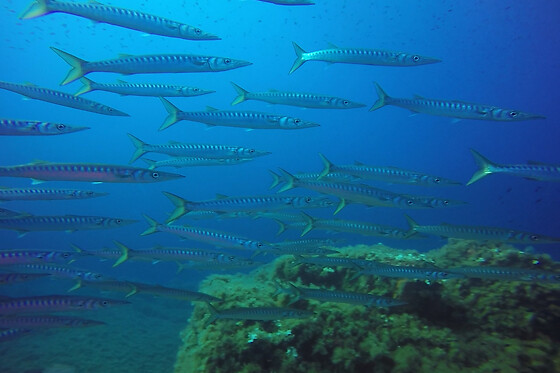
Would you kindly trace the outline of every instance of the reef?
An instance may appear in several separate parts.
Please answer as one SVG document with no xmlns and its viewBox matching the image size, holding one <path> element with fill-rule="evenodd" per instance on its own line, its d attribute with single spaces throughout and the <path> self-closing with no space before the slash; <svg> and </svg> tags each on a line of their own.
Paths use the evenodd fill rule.
<svg viewBox="0 0 560 373">
<path fill-rule="evenodd" d="M 338 303 L 300 300 L 289 306 L 314 311 L 312 318 L 271 321 L 249 321 L 219 320 L 206 326 L 210 308 L 202 303 L 196 305 L 188 325 L 181 333 L 183 344 L 178 352 L 174 373 L 211 372 L 215 373 L 288 372 L 431 372 L 560 372 L 560 284 L 533 282 L 468 279 L 451 279 L 440 281 L 400 279 L 366 276 L 355 277 L 356 270 L 294 264 L 294 257 L 283 256 L 247 274 L 216 274 L 208 277 L 200 284 L 200 291 L 225 299 L 216 308 L 263 306 L 287 306 L 291 298 L 286 294 L 275 295 L 278 285 L 291 283 L 300 286 L 359 292 L 392 297 L 406 301 L 407 305 L 390 308 L 380 308 Z M 560 264 L 546 255 L 520 250 L 505 244 L 450 240 L 443 248 L 422 253 L 412 250 L 397 250 L 381 245 L 367 246 L 363 245 L 340 248 L 338 256 L 376 260 L 387 264 L 446 268 L 475 265 L 528 268 L 559 272 Z"/>
</svg>

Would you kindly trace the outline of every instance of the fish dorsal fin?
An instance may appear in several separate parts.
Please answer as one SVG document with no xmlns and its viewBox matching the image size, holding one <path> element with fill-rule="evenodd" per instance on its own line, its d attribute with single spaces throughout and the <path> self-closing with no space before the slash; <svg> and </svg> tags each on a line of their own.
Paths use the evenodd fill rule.
<svg viewBox="0 0 560 373">
<path fill-rule="evenodd" d="M 88 3 L 94 5 L 103 5 L 103 4 L 95 0 L 89 0 Z"/>
<path fill-rule="evenodd" d="M 415 99 L 424 99 L 426 98 L 422 96 L 417 94 L 414 94 L 413 97 Z"/>
<path fill-rule="evenodd" d="M 439 225 L 443 226 L 452 226 L 452 224 L 445 222 L 444 222 Z"/>
<path fill-rule="evenodd" d="M 167 143 L 172 144 L 180 144 L 180 142 L 172 140 L 171 140 Z"/>
<path fill-rule="evenodd" d="M 215 111 L 219 111 L 219 109 L 209 106 L 206 106 L 206 111 L 212 112 Z"/>
<path fill-rule="evenodd" d="M 49 164 L 50 162 L 42 160 L 34 160 L 29 164 L 34 165 L 42 165 Z"/>
<path fill-rule="evenodd" d="M 129 84 L 129 83 L 120 79 L 117 79 L 117 83 L 122 84 Z"/>
<path fill-rule="evenodd" d="M 269 89 L 269 92 L 279 92 L 279 90 L 275 89 Z"/>
<path fill-rule="evenodd" d="M 122 54 L 118 54 L 118 58 L 126 58 L 133 57 L 133 55 L 121 53 Z M 122 74 L 125 75 L 131 75 L 129 74 Z"/>
<path fill-rule="evenodd" d="M 365 164 L 359 161 L 355 161 L 354 164 L 354 165 L 359 166 L 364 166 Z"/>
<path fill-rule="evenodd" d="M 538 161 L 530 160 L 527 163 L 530 165 L 547 166 L 554 166 L 554 165 Z"/>
<path fill-rule="evenodd" d="M 328 42 L 328 45 L 330 49 L 340 49 L 338 46 L 330 42 Z"/>
<path fill-rule="evenodd" d="M 217 198 L 215 199 L 223 199 L 230 198 L 227 195 L 216 193 L 215 197 Z"/>
<path fill-rule="evenodd" d="M 36 87 L 38 86 L 30 82 L 24 82 L 24 85 L 30 87 Z"/>
</svg>

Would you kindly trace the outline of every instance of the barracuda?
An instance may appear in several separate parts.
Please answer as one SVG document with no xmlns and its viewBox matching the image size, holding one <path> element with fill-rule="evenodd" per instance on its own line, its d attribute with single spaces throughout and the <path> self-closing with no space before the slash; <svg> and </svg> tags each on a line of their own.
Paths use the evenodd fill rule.
<svg viewBox="0 0 560 373">
<path fill-rule="evenodd" d="M 357 48 L 340 48 L 330 43 L 330 48 L 311 52 L 306 52 L 294 42 L 292 42 L 297 57 L 289 73 L 291 74 L 307 61 L 320 61 L 332 63 L 360 64 L 367 65 L 390 66 L 402 67 L 407 66 L 416 66 L 441 62 L 441 60 L 429 57 L 393 51 Z"/>
<path fill-rule="evenodd" d="M 451 117 L 461 119 L 468 119 L 498 121 L 518 121 L 536 119 L 544 119 L 544 116 L 527 113 L 512 109 L 506 109 L 488 105 L 472 103 L 454 100 L 449 100 L 431 99 L 416 95 L 412 99 L 404 98 L 395 98 L 387 95 L 380 85 L 375 83 L 377 93 L 379 98 L 369 110 L 374 111 L 384 106 L 388 105 L 397 106 L 411 111 L 414 113 L 421 113 L 433 115 Z"/>
<path fill-rule="evenodd" d="M 0 119 L 0 136 L 46 136 L 66 134 L 77 132 L 89 129 L 91 127 L 75 126 L 59 123 L 53 123 L 40 121 L 24 120 Z"/>
<path fill-rule="evenodd" d="M 311 0 L 259 0 L 259 1 L 271 3 L 279 5 L 314 5 L 315 3 Z"/>
<path fill-rule="evenodd" d="M 492 240 L 513 243 L 529 243 L 533 244 L 542 243 L 555 243 L 560 242 L 560 238 L 550 237 L 534 233 L 505 228 L 485 226 L 452 225 L 445 223 L 438 225 L 420 225 L 410 217 L 405 215 L 410 228 L 410 233 L 418 232 L 448 238 L 457 238 L 471 240 L 479 240 L 483 241 Z"/>
<path fill-rule="evenodd" d="M 99 114 L 113 116 L 130 116 L 125 113 L 108 106 L 86 99 L 62 92 L 40 87 L 29 83 L 25 84 L 10 83 L 8 82 L 0 81 L 0 89 L 5 89 L 20 94 L 29 98 L 43 101 L 80 110 L 92 112 Z"/>
<path fill-rule="evenodd" d="M 207 56 L 180 54 L 168 55 L 122 55 L 115 59 L 96 61 L 86 61 L 56 48 L 52 47 L 50 48 L 72 67 L 60 85 L 65 85 L 81 78 L 85 75 L 94 72 L 106 72 L 119 73 L 128 75 L 150 73 L 179 73 L 210 72 L 225 71 L 251 65 L 252 63 L 227 57 Z"/>
<path fill-rule="evenodd" d="M 302 216 L 306 219 L 306 224 L 301 234 L 302 237 L 314 229 L 323 230 L 334 232 L 344 232 L 366 236 L 383 237 L 393 239 L 408 239 L 413 237 L 408 230 L 390 226 L 364 222 L 335 219 L 316 219 L 302 212 Z"/>
<path fill-rule="evenodd" d="M 143 161 L 148 165 L 148 169 L 152 170 L 163 167 L 172 167 L 176 168 L 210 166 L 225 166 L 241 164 L 252 161 L 252 158 L 226 158 L 222 159 L 214 158 L 190 157 L 175 157 L 173 158 L 157 161 L 144 158 Z"/>
<path fill-rule="evenodd" d="M 364 107 L 364 104 L 358 103 L 342 98 L 330 96 L 307 93 L 287 92 L 283 92 L 272 90 L 265 92 L 251 93 L 232 82 L 231 83 L 238 95 L 230 105 L 235 105 L 248 100 L 254 100 L 263 101 L 272 104 L 276 104 L 296 106 L 308 108 L 329 109 L 348 109 Z"/>
<path fill-rule="evenodd" d="M 0 167 L 0 177 L 16 177 L 33 178 L 33 184 L 40 183 L 46 181 L 69 181 L 90 182 L 99 183 L 103 182 L 122 183 L 143 183 L 158 182 L 182 178 L 185 176 L 166 172 L 149 170 L 149 169 L 126 166 L 102 164 L 74 163 L 53 163 L 41 161 L 37 161 L 28 164 Z"/>
<path fill-rule="evenodd" d="M 0 187 L 0 201 L 8 201 L 23 200 L 27 201 L 36 200 L 73 200 L 95 198 L 108 195 L 108 193 L 102 192 L 96 192 L 89 190 L 63 189 L 49 189 L 27 188 L 12 188 Z"/>
<path fill-rule="evenodd" d="M 58 312 L 63 311 L 100 309 L 115 306 L 128 304 L 131 302 L 101 298 L 63 295 L 48 295 L 44 296 L 24 297 L 15 298 L 0 299 L 0 315 L 27 313 Z"/>
<path fill-rule="evenodd" d="M 296 173 L 292 175 L 299 180 L 316 180 L 320 178 L 324 181 L 334 182 L 351 183 L 360 179 L 356 177 L 345 173 L 332 172 L 322 177 L 320 173 Z M 270 170 L 269 171 L 273 179 L 273 181 L 268 189 L 272 189 L 287 180 L 281 175 L 280 175 Z"/>
<path fill-rule="evenodd" d="M 44 315 L 40 315 L 24 316 L 16 315 L 14 316 L 0 317 L 0 328 L 17 328 L 34 329 L 53 328 L 77 328 L 94 326 L 99 325 L 103 325 L 106 323 L 98 321 L 66 316 Z"/>
<path fill-rule="evenodd" d="M 211 305 L 207 304 L 210 308 L 211 314 L 205 324 L 206 326 L 214 322 L 219 319 L 246 320 L 264 321 L 289 319 L 296 318 L 305 318 L 313 316 L 313 312 L 305 310 L 287 308 L 277 307 L 260 307 L 232 308 L 219 311 Z"/>
<path fill-rule="evenodd" d="M 319 179 L 327 178 L 330 174 L 347 174 L 354 177 L 362 179 L 382 181 L 388 183 L 400 183 L 425 186 L 437 186 L 460 185 L 462 184 L 456 181 L 436 176 L 399 168 L 395 167 L 379 167 L 367 165 L 357 162 L 353 165 L 335 165 L 322 154 L 318 153 L 323 163 L 324 167 L 318 178 Z"/>
<path fill-rule="evenodd" d="M 144 215 L 150 227 L 141 234 L 142 236 L 152 234 L 158 232 L 165 232 L 177 235 L 181 237 L 208 244 L 222 247 L 233 248 L 248 250 L 259 250 L 268 247 L 269 245 L 262 242 L 250 240 L 245 238 L 232 235 L 228 233 L 211 230 L 207 230 L 194 227 L 165 224 L 161 224 L 148 216 Z"/>
<path fill-rule="evenodd" d="M 187 200 L 168 192 L 163 192 L 164 195 L 169 198 L 176 208 L 166 222 L 170 222 L 176 220 L 192 211 L 242 212 L 266 211 L 288 209 L 300 209 L 329 207 L 333 205 L 332 201 L 326 197 L 296 196 L 279 196 L 275 195 L 269 196 L 254 196 L 232 197 L 218 195 L 217 199 L 213 200 L 197 202 Z"/>
<path fill-rule="evenodd" d="M 319 180 L 301 180 L 282 169 L 280 169 L 286 181 L 285 185 L 278 192 L 282 192 L 297 187 L 301 187 L 337 197 L 340 201 L 337 208 L 333 213 L 336 214 L 349 203 L 360 203 L 369 206 L 394 207 L 403 208 L 433 208 L 435 203 L 430 197 L 418 197 L 409 195 L 399 194 L 362 184 L 354 184 L 327 182 Z"/>
<path fill-rule="evenodd" d="M 51 251 L 32 250 L 2 250 L 0 253 L 0 265 L 27 264 L 34 263 L 47 262 L 64 263 L 68 264 L 74 261 L 81 254 L 77 252 Z"/>
<path fill-rule="evenodd" d="M 496 173 L 502 173 L 522 177 L 531 180 L 545 181 L 560 182 L 560 165 L 545 164 L 533 161 L 527 164 L 501 164 L 495 163 L 486 158 L 475 150 L 471 149 L 471 152 L 479 169 L 476 171 L 466 185 L 469 185 L 488 175 Z"/>
<path fill-rule="evenodd" d="M 268 113 L 249 111 L 239 111 L 219 110 L 208 106 L 206 111 L 186 112 L 181 111 L 170 102 L 163 98 L 160 98 L 168 114 L 168 116 L 158 130 L 163 130 L 182 120 L 204 123 L 208 126 L 223 126 L 250 129 L 275 129 L 292 130 L 316 127 L 320 124 L 304 121 L 297 118 Z"/>
<path fill-rule="evenodd" d="M 33 272 L 47 273 L 52 276 L 64 278 L 77 279 L 92 281 L 101 281 L 105 279 L 105 276 L 99 273 L 91 271 L 61 266 L 47 264 L 35 263 L 26 264 L 16 265 L 12 266 L 15 268 Z M 74 287 L 70 290 L 72 290 L 76 287 Z"/>
<path fill-rule="evenodd" d="M 60 231 L 73 232 L 79 230 L 92 230 L 117 228 L 138 222 L 136 220 L 94 216 L 81 216 L 75 215 L 53 216 L 38 216 L 32 215 L 21 217 L 0 219 L 0 229 L 14 230 L 17 231 L 20 237 L 30 232 L 37 231 Z"/>
<path fill-rule="evenodd" d="M 83 86 L 76 92 L 75 96 L 98 90 L 119 94 L 123 96 L 131 95 L 136 96 L 172 97 L 192 97 L 213 93 L 216 91 L 206 90 L 196 87 L 161 84 L 143 83 L 130 83 L 120 80 L 112 84 L 98 83 L 84 77 L 79 79 Z"/>
<path fill-rule="evenodd" d="M 47 276 L 50 276 L 46 273 L 32 273 L 34 274 L 28 273 L 0 273 L 0 285 L 14 284 L 15 283 L 30 281 Z"/>
<path fill-rule="evenodd" d="M 301 299 L 321 301 L 322 302 L 332 302 L 362 305 L 368 307 L 392 307 L 406 304 L 406 302 L 393 298 L 362 293 L 339 291 L 332 291 L 321 289 L 298 287 L 289 282 L 290 288 L 279 290 L 289 294 L 293 297 L 288 304 L 289 305 L 295 303 Z"/>
<path fill-rule="evenodd" d="M 463 275 L 468 278 L 492 279 L 496 280 L 515 281 L 544 282 L 555 283 L 560 283 L 560 274 L 558 273 L 536 270 L 520 268 L 496 267 L 482 266 L 480 267 L 472 267 L 450 268 L 447 271 Z"/>
<path fill-rule="evenodd" d="M 220 38 L 212 34 L 203 31 L 199 28 L 142 12 L 127 9 L 104 5 L 94 0 L 87 3 L 80 3 L 49 0 L 34 0 L 27 9 L 20 17 L 20 19 L 30 19 L 52 13 L 59 12 L 74 15 L 92 20 L 92 21 L 110 24 L 147 33 L 164 36 L 193 40 L 220 40 Z"/>
<path fill-rule="evenodd" d="M 384 277 L 397 278 L 422 279 L 431 280 L 441 280 L 459 278 L 464 278 L 463 274 L 453 272 L 436 268 L 424 268 L 405 266 L 399 266 L 384 264 L 372 261 L 358 273 L 354 277 L 362 275 L 371 275 Z"/>
<path fill-rule="evenodd" d="M 149 144 L 144 142 L 131 134 L 127 134 L 135 147 L 135 151 L 130 162 L 131 163 L 147 153 L 152 152 L 165 154 L 176 157 L 198 157 L 224 159 L 225 158 L 240 158 L 245 159 L 258 157 L 271 154 L 270 152 L 262 151 L 251 148 L 239 146 L 208 144 L 181 143 L 172 141 L 166 144 Z"/>
</svg>

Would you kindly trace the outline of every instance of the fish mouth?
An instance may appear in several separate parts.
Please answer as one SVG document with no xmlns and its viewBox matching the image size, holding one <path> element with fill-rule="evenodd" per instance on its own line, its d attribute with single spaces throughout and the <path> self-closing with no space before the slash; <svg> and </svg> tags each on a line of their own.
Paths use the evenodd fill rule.
<svg viewBox="0 0 560 373">
<path fill-rule="evenodd" d="M 117 116 L 121 116 L 130 117 L 130 115 L 126 113 L 116 110 L 115 110 L 109 115 Z"/>
<path fill-rule="evenodd" d="M 70 133 L 82 131 L 91 129 L 91 127 L 83 126 L 78 127 L 74 126 L 74 128 L 73 126 L 69 132 Z"/>
<path fill-rule="evenodd" d="M 272 154 L 272 152 L 264 151 L 255 151 L 255 157 L 264 156 Z"/>
<path fill-rule="evenodd" d="M 121 226 L 129 225 L 140 222 L 138 221 L 140 220 L 132 219 L 119 219 L 122 221 L 118 224 Z"/>
<path fill-rule="evenodd" d="M 440 59 L 429 57 L 423 57 L 422 65 L 423 64 L 428 64 L 439 63 L 443 61 Z"/>
<path fill-rule="evenodd" d="M 359 108 L 368 106 L 366 104 L 358 103 L 353 103 L 347 108 Z"/>
<path fill-rule="evenodd" d="M 237 67 L 240 67 L 249 66 L 253 64 L 252 62 L 245 61 L 241 60 L 237 60 L 236 63 Z"/>
</svg>

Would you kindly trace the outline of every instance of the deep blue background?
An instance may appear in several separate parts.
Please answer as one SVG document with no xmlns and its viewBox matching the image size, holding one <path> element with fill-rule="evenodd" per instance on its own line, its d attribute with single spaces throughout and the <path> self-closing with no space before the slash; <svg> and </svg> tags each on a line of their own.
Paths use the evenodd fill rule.
<svg viewBox="0 0 560 373">
<path fill-rule="evenodd" d="M 296 131 L 251 131 L 222 127 L 207 130 L 201 123 L 181 122 L 162 132 L 156 131 L 167 114 L 157 98 L 125 97 L 99 91 L 84 96 L 132 114 L 130 118 L 103 116 L 31 100 L 7 91 L 0 91 L 0 105 L 2 117 L 54 121 L 93 127 L 88 131 L 56 137 L 0 137 L 1 165 L 23 164 L 36 159 L 52 161 L 127 164 L 134 149 L 126 135 L 127 131 L 150 143 L 177 141 L 251 146 L 274 154 L 242 165 L 227 167 L 189 168 L 180 170 L 186 179 L 156 184 L 91 184 L 54 182 L 42 185 L 50 187 L 73 187 L 111 192 L 109 197 L 85 201 L 7 202 L 2 207 L 39 214 L 71 214 L 116 216 L 139 219 L 143 213 L 162 221 L 173 206 L 160 192 L 168 191 L 192 200 L 212 199 L 215 193 L 231 195 L 266 195 L 271 179 L 266 170 L 281 167 L 292 172 L 320 170 L 319 151 L 336 163 L 360 162 L 419 170 L 466 182 L 476 169 L 468 148 L 473 148 L 499 163 L 521 163 L 531 160 L 559 164 L 557 115 L 559 68 L 557 54 L 560 44 L 559 5 L 550 1 L 455 2 L 451 1 L 362 1 L 318 0 L 316 6 L 286 7 L 255 1 L 105 1 L 109 4 L 139 10 L 198 26 L 224 40 L 199 42 L 148 35 L 63 14 L 54 14 L 31 20 L 19 21 L 24 2 L 3 0 L 0 10 L 2 54 L 0 80 L 32 83 L 56 90 L 70 67 L 48 48 L 54 46 L 89 61 L 112 58 L 121 53 L 134 54 L 181 53 L 225 56 L 251 61 L 255 65 L 222 73 L 137 75 L 122 78 L 127 81 L 184 84 L 218 91 L 214 94 L 192 98 L 171 99 L 181 110 L 203 110 L 206 105 L 227 109 L 235 96 L 230 80 L 253 92 L 273 89 L 330 94 L 370 105 L 377 99 L 372 82 L 377 80 L 391 96 L 406 97 L 417 94 L 429 97 L 485 103 L 546 115 L 547 120 L 507 123 L 464 120 L 454 124 L 450 118 L 418 115 L 390 106 L 371 113 L 366 108 L 350 110 L 320 110 L 270 105 L 252 100 L 234 108 L 282 113 L 321 123 L 321 127 Z M 502 175 L 490 176 L 468 187 L 425 188 L 397 185 L 377 185 L 403 192 L 439 196 L 468 201 L 468 205 L 446 209 L 408 211 L 421 225 L 442 223 L 503 226 L 560 237 L 559 184 L 530 181 Z M 199 246 L 162 233 L 145 237 L 138 236 L 147 226 L 143 221 L 122 229 L 72 233 L 32 233 L 20 239 L 12 231 L 0 231 L 0 249 L 27 248 L 68 249 L 71 241 L 90 250 L 110 245 L 116 239 L 139 249 L 155 244 Z M 398 50 L 440 58 L 443 63 L 409 68 L 397 68 L 308 62 L 291 75 L 287 75 L 295 57 L 292 40 L 308 51 L 325 48 L 328 42 L 341 46 Z M 243 219 L 193 223 L 268 241 L 298 237 L 298 231 L 275 238 L 276 226 L 272 221 Z M 337 217 L 406 227 L 402 210 L 349 205 Z M 149 271 L 141 265 L 129 265 L 114 273 L 157 281 L 169 281 L 173 271 Z M 433 239 L 422 241 L 386 242 L 397 247 L 427 249 L 442 246 L 443 240 Z M 121 75 L 94 73 L 87 76 L 98 82 L 114 82 Z M 30 186 L 27 179 L 4 179 L 0 186 Z M 350 242 L 378 243 L 376 238 L 346 236 Z M 72 93 L 78 90 L 79 81 L 59 89 Z M 553 253 L 559 245 L 543 245 L 536 249 Z M 318 214 L 329 218 L 330 210 Z M 148 158 L 163 158 L 151 153 Z"/>
</svg>

